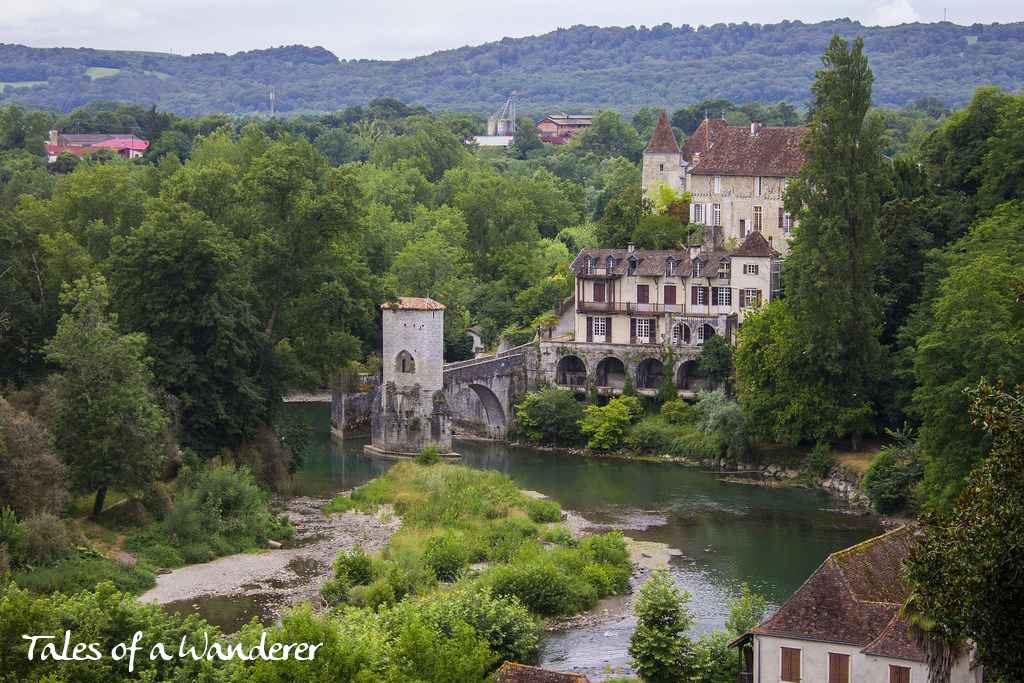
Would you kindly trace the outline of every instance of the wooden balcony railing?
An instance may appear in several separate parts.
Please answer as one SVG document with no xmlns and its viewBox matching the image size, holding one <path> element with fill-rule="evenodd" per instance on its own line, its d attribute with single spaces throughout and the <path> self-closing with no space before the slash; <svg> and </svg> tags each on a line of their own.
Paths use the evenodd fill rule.
<svg viewBox="0 0 1024 683">
<path fill-rule="evenodd" d="M 578 312 L 604 312 L 616 314 L 642 314 L 663 315 L 667 313 L 673 313 L 680 314 L 685 312 L 683 304 L 662 304 L 627 302 L 602 302 L 582 301 L 578 303 Z"/>
</svg>

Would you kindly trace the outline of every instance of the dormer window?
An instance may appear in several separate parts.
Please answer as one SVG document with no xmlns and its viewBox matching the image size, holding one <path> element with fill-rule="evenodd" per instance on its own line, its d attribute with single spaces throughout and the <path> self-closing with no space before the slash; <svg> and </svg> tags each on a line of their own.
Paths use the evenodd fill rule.
<svg viewBox="0 0 1024 683">
<path fill-rule="evenodd" d="M 583 270 L 584 274 L 592 274 L 594 271 L 594 259 L 590 256 L 584 257 L 583 266 Z"/>
<path fill-rule="evenodd" d="M 638 261 L 634 258 L 630 257 L 627 263 L 627 274 L 632 276 L 636 275 Z"/>
<path fill-rule="evenodd" d="M 610 273 L 615 266 L 616 262 L 613 256 L 608 256 L 606 259 L 606 267 Z"/>
<path fill-rule="evenodd" d="M 718 276 L 720 278 L 729 278 L 731 270 L 731 265 L 729 259 L 723 259 L 719 261 Z"/>
<path fill-rule="evenodd" d="M 675 276 L 677 268 L 678 263 L 673 257 L 669 257 L 666 261 L 666 275 L 672 277 L 670 276 Z"/>
<path fill-rule="evenodd" d="M 693 277 L 701 277 L 703 269 L 703 262 L 698 259 L 693 261 L 693 265 L 692 272 Z"/>
</svg>

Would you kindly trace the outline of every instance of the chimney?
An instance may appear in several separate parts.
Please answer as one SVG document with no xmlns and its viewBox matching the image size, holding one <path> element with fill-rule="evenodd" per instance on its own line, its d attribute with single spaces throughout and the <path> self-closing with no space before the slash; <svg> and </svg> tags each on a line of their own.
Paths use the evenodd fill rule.
<svg viewBox="0 0 1024 683">
<path fill-rule="evenodd" d="M 634 253 L 635 249 L 635 243 L 630 241 L 627 245 L 627 253 L 631 253 L 630 254 Z"/>
<path fill-rule="evenodd" d="M 762 121 L 758 120 L 751 121 L 750 135 L 753 137 L 757 136 L 762 123 Z"/>
</svg>

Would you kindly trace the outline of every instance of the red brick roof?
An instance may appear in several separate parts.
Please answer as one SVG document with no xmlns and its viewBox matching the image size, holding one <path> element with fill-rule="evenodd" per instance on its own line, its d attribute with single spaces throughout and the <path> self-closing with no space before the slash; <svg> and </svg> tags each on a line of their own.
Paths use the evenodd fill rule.
<svg viewBox="0 0 1024 683">
<path fill-rule="evenodd" d="M 690 153 L 700 151 L 700 157 L 691 173 L 705 175 L 737 175 L 783 177 L 796 177 L 806 158 L 798 146 L 808 129 L 801 127 L 760 127 L 756 135 L 751 135 L 749 126 L 721 126 L 722 120 L 704 121 L 698 131 L 707 126 L 711 132 L 705 131 L 705 137 L 709 139 L 711 146 L 695 144 Z M 684 153 L 691 140 L 697 138 L 696 134 L 684 146 Z"/>
<path fill-rule="evenodd" d="M 905 634 L 905 622 L 896 618 L 900 608 L 911 592 L 904 582 L 903 562 L 916 540 L 910 528 L 903 527 L 831 555 L 783 605 L 775 615 L 753 629 L 751 633 L 869 647 L 877 654 L 921 661 L 924 655 Z"/>
<path fill-rule="evenodd" d="M 759 231 L 752 231 L 746 238 L 739 248 L 730 254 L 730 256 L 747 257 L 757 257 L 768 258 L 780 256 L 779 252 L 770 246 L 768 242 Z"/>
<path fill-rule="evenodd" d="M 687 138 L 681 148 L 684 160 L 689 164 L 694 163 L 694 159 L 698 153 L 702 155 L 710 150 L 724 129 L 730 127 L 725 119 L 705 119 L 691 136 Z"/>
<path fill-rule="evenodd" d="M 496 677 L 497 683 L 589 683 L 589 679 L 581 674 L 562 672 L 514 663 L 506 661 L 497 672 Z"/>
<path fill-rule="evenodd" d="M 678 153 L 680 149 L 677 143 L 665 110 L 662 109 L 649 144 L 643 153 Z"/>
<path fill-rule="evenodd" d="M 399 297 L 398 310 L 444 310 L 446 307 L 441 303 L 428 298 L 406 297 Z M 381 309 L 390 309 L 393 307 L 387 302 L 381 305 Z"/>
</svg>

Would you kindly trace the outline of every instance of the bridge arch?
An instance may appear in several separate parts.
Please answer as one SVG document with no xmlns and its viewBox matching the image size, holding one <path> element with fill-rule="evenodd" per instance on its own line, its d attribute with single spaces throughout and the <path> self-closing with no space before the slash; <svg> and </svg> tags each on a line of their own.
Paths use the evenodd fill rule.
<svg viewBox="0 0 1024 683">
<path fill-rule="evenodd" d="M 610 387 L 620 389 L 624 386 L 626 375 L 626 368 L 622 361 L 616 357 L 609 356 L 604 358 L 598 363 L 595 374 L 595 382 L 597 387 Z"/>
<path fill-rule="evenodd" d="M 699 364 L 697 360 L 688 360 L 680 364 L 677 373 L 677 378 L 676 383 L 679 390 L 695 390 L 707 387 L 709 381 L 707 375 L 699 370 Z"/>
<path fill-rule="evenodd" d="M 586 384 L 587 371 L 585 363 L 579 356 L 569 354 L 560 359 L 557 365 L 555 374 L 556 384 L 570 386 L 582 386 Z"/>
<path fill-rule="evenodd" d="M 467 386 L 472 389 L 479 399 L 484 408 L 490 428 L 499 430 L 504 433 L 506 426 L 506 414 L 501 402 L 497 395 L 488 387 L 480 384 L 472 383 Z"/>
</svg>

